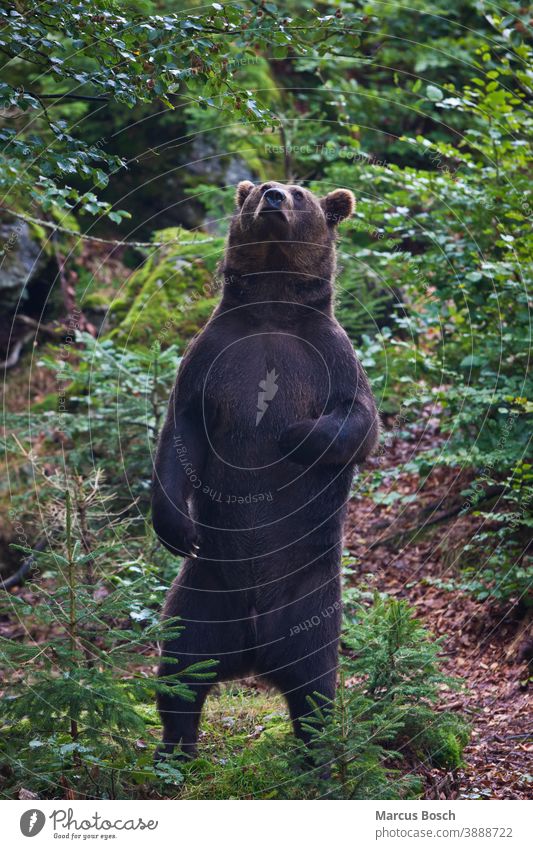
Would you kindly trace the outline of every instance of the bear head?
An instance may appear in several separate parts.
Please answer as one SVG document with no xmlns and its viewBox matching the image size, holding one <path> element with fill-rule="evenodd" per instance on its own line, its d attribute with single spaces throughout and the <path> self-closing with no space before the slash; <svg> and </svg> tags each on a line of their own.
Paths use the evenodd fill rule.
<svg viewBox="0 0 533 849">
<path fill-rule="evenodd" d="M 337 225 L 353 213 L 356 202 L 351 191 L 339 188 L 321 198 L 299 185 L 284 185 L 271 180 L 256 186 L 247 180 L 238 184 L 236 195 L 236 210 L 231 223 L 222 271 L 226 274 L 252 278 L 263 273 L 299 277 L 302 284 L 308 277 L 331 282 L 335 271 L 335 244 Z"/>
</svg>

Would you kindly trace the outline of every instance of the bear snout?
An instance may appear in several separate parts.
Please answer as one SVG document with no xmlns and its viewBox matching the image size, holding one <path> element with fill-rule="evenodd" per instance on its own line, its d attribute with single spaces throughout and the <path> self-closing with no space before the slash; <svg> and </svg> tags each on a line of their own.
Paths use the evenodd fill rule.
<svg viewBox="0 0 533 849">
<path fill-rule="evenodd" d="M 267 208 L 273 209 L 275 210 L 280 209 L 283 203 L 287 198 L 287 193 L 281 189 L 277 188 L 268 188 L 263 195 L 263 205 Z"/>
</svg>

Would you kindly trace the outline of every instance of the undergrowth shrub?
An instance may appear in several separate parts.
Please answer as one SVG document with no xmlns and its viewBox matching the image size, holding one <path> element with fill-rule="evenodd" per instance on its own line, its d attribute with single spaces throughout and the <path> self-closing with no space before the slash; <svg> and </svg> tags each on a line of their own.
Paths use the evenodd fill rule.
<svg viewBox="0 0 533 849">
<path fill-rule="evenodd" d="M 172 763 L 154 767 L 153 756 L 156 739 L 151 733 L 149 705 L 153 704 L 157 692 L 177 691 L 185 700 L 194 700 L 194 694 L 181 680 L 182 676 L 209 677 L 214 663 L 207 661 L 156 679 L 157 642 L 180 636 L 182 627 L 176 619 L 159 620 L 159 612 L 166 589 L 159 577 L 156 565 L 148 563 L 143 552 L 150 552 L 150 539 L 136 540 L 131 522 L 120 521 L 110 512 L 112 499 L 98 473 L 87 480 L 64 473 L 45 475 L 40 506 L 60 520 L 64 531 L 53 534 L 41 551 L 22 547 L 25 556 L 34 558 L 34 578 L 22 596 L 1 594 L 1 616 L 18 622 L 20 635 L 15 638 L 0 636 L 0 662 L 4 687 L 0 718 L 1 727 L 0 760 L 2 767 L 0 785 L 5 795 L 16 795 L 23 786 L 49 797 L 129 798 L 143 794 L 139 787 L 151 781 L 156 787 L 164 779 L 179 783 L 183 776 Z M 102 514 L 106 516 L 106 528 L 101 528 Z"/>
<path fill-rule="evenodd" d="M 467 121 L 463 134 L 446 140 L 407 134 L 398 141 L 404 156 L 416 155 L 416 167 L 389 162 L 370 166 L 363 162 L 334 162 L 327 171 L 333 185 L 359 185 L 357 210 L 347 228 L 352 265 L 399 299 L 392 301 L 377 333 L 365 333 L 356 342 L 383 412 L 435 416 L 442 436 L 401 468 L 424 477 L 444 465 L 460 471 L 473 482 L 462 495 L 465 511 L 476 511 L 483 519 L 483 529 L 469 540 L 449 587 L 460 586 L 479 600 L 518 601 L 523 609 L 533 604 L 530 551 L 532 487 L 529 460 L 532 415 L 530 355 L 531 345 L 532 234 L 531 147 L 524 141 L 531 136 L 532 116 L 526 100 L 522 62 L 531 63 L 532 46 L 524 41 L 515 53 L 504 25 L 496 20 L 492 23 L 501 41 L 489 49 L 480 44 L 471 54 L 476 75 L 460 84 L 445 79 L 432 90 L 435 111 L 446 121 Z M 499 485 L 501 497 L 491 506 L 486 497 Z M 394 490 L 384 497 L 399 498 Z"/>
<path fill-rule="evenodd" d="M 308 751 L 300 751 L 300 758 L 312 758 L 314 769 L 303 774 L 302 783 L 315 786 L 321 796 L 344 799 L 397 798 L 413 797 L 421 794 L 420 764 L 454 770 L 462 764 L 462 751 L 468 739 L 467 727 L 462 718 L 450 712 L 436 710 L 444 691 L 459 687 L 459 682 L 442 672 L 441 643 L 422 627 L 405 601 L 383 598 L 376 594 L 371 605 L 356 603 L 347 617 L 342 637 L 341 680 L 336 700 L 332 703 L 325 700 L 313 701 L 307 727 L 312 735 L 312 743 Z"/>
</svg>

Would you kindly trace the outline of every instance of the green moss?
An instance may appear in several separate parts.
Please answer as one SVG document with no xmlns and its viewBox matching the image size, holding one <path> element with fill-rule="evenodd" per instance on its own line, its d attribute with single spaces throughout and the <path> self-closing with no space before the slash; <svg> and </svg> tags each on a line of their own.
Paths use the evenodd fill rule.
<svg viewBox="0 0 533 849">
<path fill-rule="evenodd" d="M 93 292 L 83 297 L 82 301 L 84 310 L 90 309 L 106 311 L 109 303 L 109 298 L 107 295 L 97 292 Z"/>
<path fill-rule="evenodd" d="M 431 760 L 432 764 L 437 767 L 455 769 L 462 765 L 462 747 L 459 739 L 453 732 L 449 731 L 441 730 L 436 739 L 438 746 Z"/>
<path fill-rule="evenodd" d="M 194 234 L 181 228 L 169 228 L 154 233 L 154 242 L 168 242 L 164 247 L 155 249 L 142 266 L 132 274 L 126 285 L 124 295 L 113 302 L 110 311 L 114 326 L 109 335 L 124 342 L 129 346 L 146 348 L 158 341 L 163 349 L 172 344 L 184 345 L 205 323 L 218 300 L 214 278 L 216 267 L 223 249 L 223 239 L 210 237 L 204 234 Z"/>
<path fill-rule="evenodd" d="M 469 740 L 469 732 L 468 725 L 462 717 L 456 714 L 444 713 L 428 716 L 428 721 L 424 728 L 410 728 L 411 740 L 418 755 L 431 763 L 432 766 L 443 769 L 457 769 L 463 765 L 463 751 Z"/>
</svg>

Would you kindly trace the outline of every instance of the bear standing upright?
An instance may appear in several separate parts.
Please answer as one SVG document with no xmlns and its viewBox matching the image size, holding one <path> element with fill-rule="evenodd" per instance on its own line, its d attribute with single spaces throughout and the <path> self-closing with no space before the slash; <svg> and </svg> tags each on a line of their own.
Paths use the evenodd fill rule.
<svg viewBox="0 0 533 849">
<path fill-rule="evenodd" d="M 205 328 L 190 344 L 181 363 L 158 447 L 153 478 L 153 524 L 160 541 L 172 552 L 187 558 L 168 594 L 163 614 L 182 617 L 184 629 L 180 637 L 163 646 L 163 656 L 178 658 L 179 664 L 161 662 L 160 674 L 170 674 L 201 660 L 217 659 L 216 681 L 255 675 L 277 687 L 286 698 L 296 734 L 306 740 L 302 720 L 310 710 L 307 697 L 316 693 L 332 699 L 335 693 L 340 617 L 340 567 L 343 519 L 355 465 L 365 459 L 378 441 L 378 416 L 369 384 L 347 336 L 333 315 L 333 285 L 336 263 L 336 225 L 354 211 L 353 193 L 340 188 L 321 199 L 301 187 L 270 182 L 256 187 L 247 181 L 240 184 L 221 271 L 225 279 L 221 301 Z M 158 698 L 163 728 L 162 754 L 171 753 L 178 744 L 185 754 L 195 755 L 201 708 L 213 682 L 187 680 L 196 697 L 193 703 L 167 692 Z"/>
</svg>

